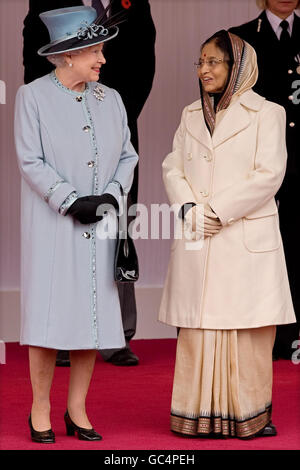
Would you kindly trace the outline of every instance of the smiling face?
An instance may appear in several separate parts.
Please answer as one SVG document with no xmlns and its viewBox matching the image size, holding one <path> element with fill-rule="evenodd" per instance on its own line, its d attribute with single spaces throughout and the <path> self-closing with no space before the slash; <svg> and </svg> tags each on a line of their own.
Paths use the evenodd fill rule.
<svg viewBox="0 0 300 470">
<path fill-rule="evenodd" d="M 198 69 L 198 75 L 201 81 L 203 87 L 206 92 L 211 93 L 221 93 L 225 88 L 227 82 L 229 71 L 229 64 L 224 60 L 227 60 L 227 57 L 225 57 L 223 52 L 217 47 L 214 41 L 212 41 L 204 46 L 201 53 L 200 61 L 202 64 Z"/>
<path fill-rule="evenodd" d="M 300 0 L 267 0 L 267 6 L 270 11 L 276 15 L 281 18 L 286 18 L 291 15 L 293 11 L 297 8 L 299 1 Z"/>
<path fill-rule="evenodd" d="M 72 53 L 66 54 L 66 61 L 68 64 L 72 63 L 72 72 L 78 81 L 86 82 L 97 81 L 99 80 L 100 70 L 101 68 L 106 62 L 105 58 L 103 54 L 103 49 L 104 43 L 99 44 L 82 49 L 79 54 L 72 55 Z"/>
</svg>

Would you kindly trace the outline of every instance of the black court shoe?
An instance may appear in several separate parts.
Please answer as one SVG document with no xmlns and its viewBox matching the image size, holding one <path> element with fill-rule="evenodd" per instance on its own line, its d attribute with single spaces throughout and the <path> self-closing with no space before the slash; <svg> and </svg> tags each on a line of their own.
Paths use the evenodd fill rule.
<svg viewBox="0 0 300 470">
<path fill-rule="evenodd" d="M 31 438 L 33 442 L 42 443 L 55 443 L 55 436 L 54 432 L 50 429 L 45 431 L 36 431 L 33 427 L 32 425 L 31 414 L 30 414 L 28 422 L 29 422 L 29 425 L 31 433 Z"/>
<path fill-rule="evenodd" d="M 277 435 L 277 431 L 275 425 L 274 425 L 271 420 L 261 431 L 257 433 L 256 437 L 272 437 Z"/>
<path fill-rule="evenodd" d="M 262 430 L 255 434 L 251 436 L 247 437 L 240 437 L 240 439 L 245 440 L 249 440 L 253 439 L 257 437 L 272 437 L 277 435 L 277 431 L 275 425 L 274 425 L 271 420 Z"/>
<path fill-rule="evenodd" d="M 93 428 L 91 429 L 82 428 L 76 425 L 71 419 L 69 415 L 68 411 L 65 412 L 64 418 L 66 426 L 66 431 L 68 436 L 74 436 L 76 431 L 79 440 L 92 441 L 97 441 L 102 440 L 102 436 L 97 433 Z"/>
</svg>

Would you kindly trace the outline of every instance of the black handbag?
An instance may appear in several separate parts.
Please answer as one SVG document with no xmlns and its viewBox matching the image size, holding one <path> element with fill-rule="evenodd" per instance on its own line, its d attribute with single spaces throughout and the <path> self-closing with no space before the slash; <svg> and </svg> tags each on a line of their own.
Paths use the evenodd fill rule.
<svg viewBox="0 0 300 470">
<path fill-rule="evenodd" d="M 138 259 L 134 243 L 128 232 L 127 219 L 125 215 L 127 212 L 127 208 L 124 203 L 124 211 L 122 215 L 118 217 L 118 227 L 116 249 L 115 253 L 114 268 L 114 278 L 117 283 L 132 283 L 137 281 L 139 277 L 139 270 Z M 120 185 L 121 194 L 123 198 L 123 190 Z"/>
</svg>

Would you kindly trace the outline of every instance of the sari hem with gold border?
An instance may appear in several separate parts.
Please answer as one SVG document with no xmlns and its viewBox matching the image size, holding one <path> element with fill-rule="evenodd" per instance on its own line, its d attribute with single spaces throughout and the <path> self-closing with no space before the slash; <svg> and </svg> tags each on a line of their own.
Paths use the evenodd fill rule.
<svg viewBox="0 0 300 470">
<path fill-rule="evenodd" d="M 212 330 L 190 329 L 181 328 L 178 336 L 171 408 L 171 430 L 177 433 L 192 436 L 228 436 L 242 438 L 250 438 L 259 433 L 271 421 L 272 405 L 272 351 L 276 330 L 274 326 L 261 328 L 238 330 Z"/>
<path fill-rule="evenodd" d="M 238 419 L 233 417 L 215 416 L 201 416 L 194 418 L 178 415 L 174 412 L 171 412 L 171 430 L 174 432 L 186 435 L 195 436 L 221 435 L 225 437 L 231 437 L 246 438 L 253 437 L 265 428 L 264 427 L 271 421 L 272 404 L 269 404 L 263 412 L 258 412 L 257 415 L 244 419 Z"/>
</svg>

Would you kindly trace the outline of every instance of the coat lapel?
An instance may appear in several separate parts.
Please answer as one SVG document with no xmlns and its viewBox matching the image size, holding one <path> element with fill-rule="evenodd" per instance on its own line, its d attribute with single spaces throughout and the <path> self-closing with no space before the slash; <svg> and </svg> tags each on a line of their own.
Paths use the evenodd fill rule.
<svg viewBox="0 0 300 470">
<path fill-rule="evenodd" d="M 280 43 L 277 37 L 275 32 L 272 27 L 269 21 L 265 11 L 263 11 L 261 15 L 260 15 L 258 19 L 262 21 L 261 22 L 260 31 L 258 31 L 258 34 L 260 41 L 262 40 L 270 44 L 271 45 L 278 47 Z"/>
<path fill-rule="evenodd" d="M 296 55 L 300 53 L 300 19 L 295 13 L 294 15 L 294 20 L 292 33 L 292 37 L 293 51 L 295 54 Z"/>
<path fill-rule="evenodd" d="M 259 111 L 265 99 L 251 90 L 248 90 L 239 97 L 236 100 L 225 112 L 224 115 L 220 121 L 216 126 L 212 138 L 214 148 L 218 146 L 240 132 L 247 128 L 250 124 L 250 119 L 249 110 L 255 111 Z"/>
<path fill-rule="evenodd" d="M 255 93 L 250 89 L 237 98 L 235 102 L 231 104 L 220 121 L 216 126 L 212 138 L 209 132 L 204 119 L 201 100 L 199 100 L 188 106 L 188 113 L 186 123 L 187 131 L 203 145 L 211 150 L 245 129 L 249 126 L 251 121 L 249 114 L 249 110 L 255 111 L 259 111 L 266 99 Z"/>
<path fill-rule="evenodd" d="M 186 123 L 187 131 L 195 138 L 204 146 L 211 150 L 212 150 L 212 140 L 208 129 L 205 122 L 202 110 L 202 104 L 200 99 L 189 106 L 188 107 L 188 114 Z"/>
<path fill-rule="evenodd" d="M 249 114 L 245 108 L 241 104 L 239 100 L 234 103 L 226 110 L 224 111 L 224 115 L 221 120 L 216 126 L 212 138 L 214 148 L 218 146 L 240 132 L 249 126 L 250 122 Z"/>
</svg>

